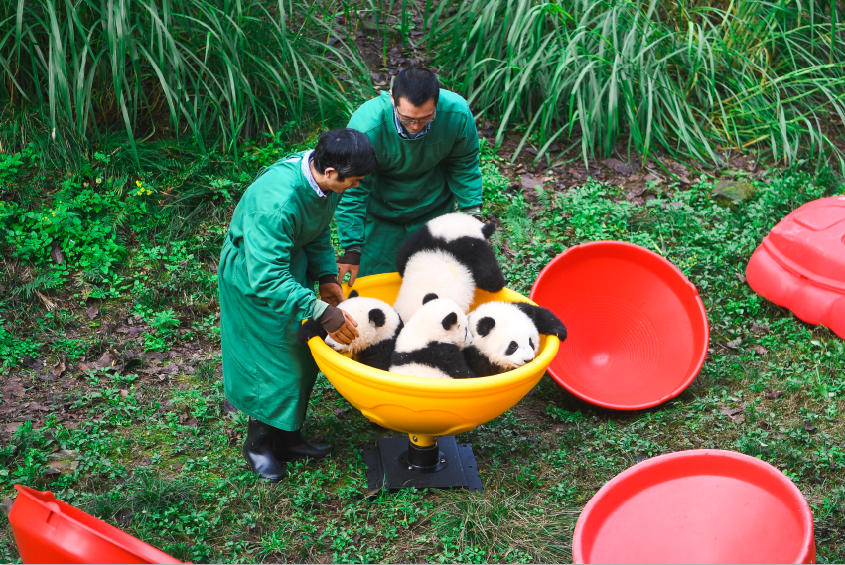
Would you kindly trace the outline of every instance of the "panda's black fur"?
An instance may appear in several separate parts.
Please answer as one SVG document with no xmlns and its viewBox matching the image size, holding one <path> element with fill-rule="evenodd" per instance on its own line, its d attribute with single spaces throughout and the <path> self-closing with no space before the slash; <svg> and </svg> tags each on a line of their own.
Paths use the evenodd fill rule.
<svg viewBox="0 0 845 565">
<path fill-rule="evenodd" d="M 369 345 L 355 354 L 356 360 L 361 363 L 381 370 L 388 371 L 398 335 L 405 325 L 399 318 L 397 328 L 391 337 Z M 298 331 L 299 342 L 306 343 L 313 337 L 319 337 L 325 341 L 328 333 L 318 321 L 311 319 L 302 324 Z M 377 309 L 371 309 L 368 314 L 370 322 L 376 327 L 384 326 L 386 318 L 385 313 Z M 354 290 L 349 295 L 350 299 L 358 297 L 358 292 Z M 356 320 L 360 324 L 362 320 Z"/>
<path fill-rule="evenodd" d="M 396 265 L 398 272 L 403 278 L 408 261 L 414 254 L 424 251 L 430 251 L 441 250 L 450 253 L 468 268 L 472 274 L 477 287 L 488 292 L 499 292 L 505 285 L 505 280 L 492 247 L 487 240 L 483 240 L 475 237 L 465 236 L 448 242 L 433 235 L 426 224 L 413 233 L 404 243 L 397 254 Z M 492 222 L 483 225 L 482 232 L 485 238 L 489 238 L 497 227 Z"/>
<path fill-rule="evenodd" d="M 431 342 L 423 348 L 411 352 L 401 353 L 393 351 L 391 365 L 401 365 L 416 363 L 430 366 L 443 372 L 453 379 L 470 378 L 476 376 L 469 367 L 461 349 L 456 345 L 449 343 Z"/>
</svg>

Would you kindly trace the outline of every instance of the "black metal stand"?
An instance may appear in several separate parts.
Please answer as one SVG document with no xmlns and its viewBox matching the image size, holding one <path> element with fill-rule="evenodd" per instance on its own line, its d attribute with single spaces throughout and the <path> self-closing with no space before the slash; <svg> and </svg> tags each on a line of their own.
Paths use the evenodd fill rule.
<svg viewBox="0 0 845 565">
<path fill-rule="evenodd" d="M 471 445 L 467 443 L 457 443 L 454 436 L 442 436 L 431 447 L 421 447 L 414 445 L 407 437 L 379 438 L 377 445 L 367 446 L 363 449 L 364 462 L 367 466 L 368 489 L 372 492 L 383 488 L 392 491 L 408 488 L 465 488 L 472 492 L 484 492 Z"/>
</svg>

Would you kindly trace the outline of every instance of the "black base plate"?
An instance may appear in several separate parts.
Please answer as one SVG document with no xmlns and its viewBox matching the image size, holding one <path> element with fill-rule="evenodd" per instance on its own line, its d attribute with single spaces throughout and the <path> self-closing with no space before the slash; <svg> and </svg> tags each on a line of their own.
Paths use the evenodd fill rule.
<svg viewBox="0 0 845 565">
<path fill-rule="evenodd" d="M 364 447 L 363 456 L 367 469 L 368 488 L 372 492 L 383 488 L 393 492 L 405 488 L 465 488 L 472 492 L 484 492 L 471 445 L 467 443 L 458 443 L 453 436 L 441 436 L 438 441 L 441 461 L 445 459 L 445 464 L 441 463 L 436 470 L 428 471 L 410 467 L 407 463 L 407 453 L 409 442 L 408 437 L 379 438 L 378 444 Z"/>
</svg>

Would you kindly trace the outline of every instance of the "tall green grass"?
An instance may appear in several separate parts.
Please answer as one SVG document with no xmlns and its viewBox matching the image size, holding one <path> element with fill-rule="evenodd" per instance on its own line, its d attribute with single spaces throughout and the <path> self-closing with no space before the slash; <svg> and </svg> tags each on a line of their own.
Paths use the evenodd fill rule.
<svg viewBox="0 0 845 565">
<path fill-rule="evenodd" d="M 366 67 L 346 33 L 335 25 L 336 18 L 355 16 L 346 0 L 315 2 L 282 0 L 12 0 L 0 4 L 0 100 L 14 107 L 34 108 L 54 136 L 73 136 L 77 141 L 96 140 L 118 128 L 125 132 L 135 153 L 135 140 L 151 138 L 191 138 L 201 151 L 216 143 L 234 153 L 238 140 L 276 129 L 289 120 L 325 119 L 338 112 L 346 114 L 371 82 Z"/>
<path fill-rule="evenodd" d="M 581 156 L 586 160 L 612 152 L 622 137 L 643 157 L 659 146 L 673 155 L 720 163 L 719 150 L 741 151 L 751 148 L 767 152 L 772 160 L 790 163 L 820 153 L 834 154 L 845 171 L 843 153 L 833 144 L 832 117 L 845 122 L 845 29 L 833 0 L 734 0 L 729 3 L 643 0 L 451 0 L 438 6 L 439 23 L 428 37 L 440 53 L 439 62 L 452 83 L 468 97 L 475 112 L 501 117 L 497 143 L 508 126 L 520 122 L 526 126 L 521 146 L 536 132 L 543 154 L 553 143 L 580 132 Z"/>
</svg>

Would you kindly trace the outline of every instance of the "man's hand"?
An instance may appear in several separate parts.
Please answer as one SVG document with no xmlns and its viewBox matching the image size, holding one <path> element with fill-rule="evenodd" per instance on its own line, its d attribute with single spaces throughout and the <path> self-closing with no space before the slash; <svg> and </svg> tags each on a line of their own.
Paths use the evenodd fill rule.
<svg viewBox="0 0 845 565">
<path fill-rule="evenodd" d="M 338 280 L 342 282 L 346 273 L 350 273 L 350 278 L 348 282 L 348 286 L 352 287 L 357 276 L 359 269 L 359 265 L 354 265 L 343 263 L 337 262 L 338 274 Z"/>
<path fill-rule="evenodd" d="M 346 300 L 342 288 L 338 282 L 328 282 L 319 285 L 319 298 L 334 307 Z"/>
<path fill-rule="evenodd" d="M 348 287 L 352 287 L 356 279 L 359 269 L 361 254 L 360 250 L 355 250 L 355 248 L 351 248 L 345 251 L 344 255 L 337 259 L 338 275 L 338 281 L 342 282 L 346 273 L 350 273 L 350 279 L 348 283 Z"/>
<path fill-rule="evenodd" d="M 358 324 L 349 313 L 342 311 L 345 320 L 344 325 L 340 327 L 337 331 L 327 334 L 338 343 L 348 344 L 360 335 L 356 329 Z"/>
</svg>

